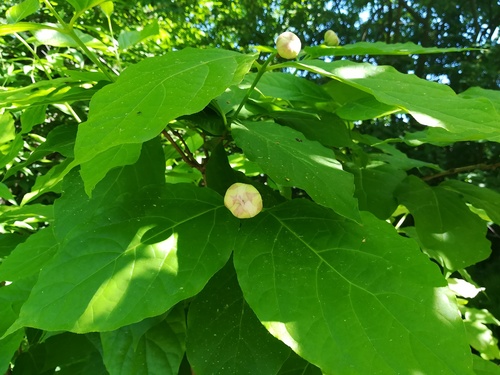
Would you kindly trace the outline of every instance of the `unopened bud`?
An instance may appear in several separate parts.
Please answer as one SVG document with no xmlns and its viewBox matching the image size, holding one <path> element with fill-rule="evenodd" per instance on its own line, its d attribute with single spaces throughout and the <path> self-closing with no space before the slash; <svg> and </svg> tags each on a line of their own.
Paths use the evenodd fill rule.
<svg viewBox="0 0 500 375">
<path fill-rule="evenodd" d="M 328 46 L 338 46 L 340 42 L 339 41 L 338 35 L 333 31 L 331 30 L 327 30 L 324 36 L 324 38 L 325 44 Z"/>
<path fill-rule="evenodd" d="M 278 36 L 276 42 L 276 46 L 278 53 L 282 58 L 289 59 L 293 59 L 297 57 L 301 50 L 301 42 L 299 38 L 294 33 L 290 32 L 284 32 Z"/>
<path fill-rule="evenodd" d="M 261 212 L 263 206 L 261 195 L 255 187 L 249 184 L 239 183 L 235 183 L 230 186 L 226 192 L 224 199 L 224 204 L 231 212 L 234 216 L 241 219 L 246 218 L 252 218 Z"/>
</svg>

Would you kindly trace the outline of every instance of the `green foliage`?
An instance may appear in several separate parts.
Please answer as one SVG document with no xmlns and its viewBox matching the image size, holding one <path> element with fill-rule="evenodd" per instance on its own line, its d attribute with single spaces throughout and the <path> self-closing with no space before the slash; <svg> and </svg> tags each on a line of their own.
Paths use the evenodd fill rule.
<svg viewBox="0 0 500 375">
<path fill-rule="evenodd" d="M 391 66 L 332 59 L 328 56 L 436 54 L 459 56 L 473 49 L 422 47 L 416 44 L 355 43 L 342 47 L 307 46 L 297 61 L 283 62 L 273 53 L 244 53 L 218 48 L 189 48 L 166 52 L 147 46 L 153 37 L 168 43 L 160 22 L 145 22 L 139 30 L 124 26 L 124 19 L 135 16 L 134 12 L 115 18 L 123 3 L 72 0 L 53 8 L 56 3 L 25 1 L 8 9 L 0 35 L 15 36 L 29 54 L 30 67 L 23 69 L 16 54 L 6 55 L 3 90 L 0 94 L 0 200 L 0 367 L 9 373 L 126 374 L 362 374 L 498 374 L 500 352 L 492 327 L 500 324 L 489 310 L 465 305 L 480 291 L 466 270 L 491 256 L 487 227 L 500 224 L 500 194 L 493 189 L 463 181 L 459 173 L 470 167 L 446 170 L 439 160 L 420 157 L 413 147 L 453 148 L 458 140 L 478 145 L 500 142 L 499 92 L 476 87 L 457 94 L 447 86 L 398 71 Z M 263 197 L 264 210 L 252 219 L 239 220 L 224 206 L 223 193 L 235 181 L 254 185 Z M 403 121 L 414 126 L 384 138 L 366 134 L 366 120 L 391 124 Z M 213 9 L 213 3 L 201 2 L 191 16 L 200 22 Z M 252 14 L 252 3 L 243 0 L 234 21 Z M 96 26 L 105 18 L 109 24 L 109 36 Z M 475 169 L 494 170 L 496 165 L 482 163 Z M 218 9 L 224 22 L 231 7 Z M 42 59 L 36 49 L 50 51 Z M 112 19 L 120 31 L 115 39 Z"/>
</svg>

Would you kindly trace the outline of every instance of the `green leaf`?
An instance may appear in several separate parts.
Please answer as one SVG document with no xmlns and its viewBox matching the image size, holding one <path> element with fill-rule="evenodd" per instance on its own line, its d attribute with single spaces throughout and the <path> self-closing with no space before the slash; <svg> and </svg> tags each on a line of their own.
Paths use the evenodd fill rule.
<svg viewBox="0 0 500 375">
<path fill-rule="evenodd" d="M 3 183 L 0 182 L 0 198 L 2 198 L 8 200 L 14 199 L 14 197 L 8 186 Z"/>
<path fill-rule="evenodd" d="M 242 148 L 249 159 L 255 162 L 278 184 L 284 186 L 293 186 L 303 189 L 318 203 L 332 209 L 343 216 L 354 220 L 359 221 L 359 214 L 356 200 L 353 196 L 354 192 L 354 180 L 352 175 L 342 170 L 342 166 L 335 158 L 334 153 L 317 142 L 306 139 L 303 134 L 292 129 L 270 122 L 246 122 L 245 125 L 234 124 L 232 128 L 232 134 L 237 145 Z"/>
<path fill-rule="evenodd" d="M 90 193 L 96 184 L 113 166 L 117 166 L 123 155 L 132 155 L 120 165 L 130 164 L 133 159 L 137 157 L 142 143 L 157 136 L 171 120 L 183 115 L 199 112 L 214 98 L 223 93 L 226 88 L 241 81 L 244 75 L 250 68 L 255 59 L 255 55 L 243 55 L 233 51 L 186 49 L 181 51 L 168 53 L 163 56 L 147 59 L 126 69 L 116 82 L 103 88 L 92 98 L 88 121 L 80 125 L 75 146 L 76 163 L 82 164 L 81 172 L 84 179 L 87 193 Z M 116 163 L 107 164 L 101 160 L 107 160 L 119 150 L 121 157 L 116 159 Z"/>
<path fill-rule="evenodd" d="M 288 357 L 290 350 L 284 345 L 269 334 L 243 299 L 233 266 L 229 263 L 213 277 L 202 292 L 191 302 L 188 318 L 188 358 L 195 372 L 201 374 L 276 374 Z"/>
<path fill-rule="evenodd" d="M 179 302 L 198 293 L 212 276 L 226 263 L 231 253 L 239 223 L 224 206 L 220 195 L 209 189 L 184 184 L 164 185 L 164 164 L 159 139 L 146 143 L 140 159 L 136 164 L 114 170 L 97 188 L 92 200 L 85 195 L 83 184 L 76 171 L 66 176 L 63 189 L 63 196 L 55 202 L 54 234 L 61 249 L 52 260 L 44 266 L 28 300 L 22 307 L 19 319 L 14 327 L 29 326 L 51 331 L 66 330 L 76 332 L 102 331 L 113 330 L 165 312 Z"/>
<path fill-rule="evenodd" d="M 459 94 L 461 97 L 468 98 L 486 98 L 492 102 L 498 113 L 500 113 L 500 90 L 494 90 L 486 89 L 478 87 L 472 87 Z"/>
<path fill-rule="evenodd" d="M 60 30 L 55 27 L 36 23 L 24 22 L 19 22 L 14 24 L 6 24 L 0 25 L 0 36 L 23 32 L 28 31 L 34 31 L 48 29 L 58 31 Z"/>
<path fill-rule="evenodd" d="M 184 355 L 186 327 L 184 312 L 183 308 L 175 308 L 167 317 L 146 319 L 140 322 L 114 331 L 101 333 L 101 338 L 103 350 L 103 359 L 107 369 L 111 375 L 115 374 L 120 375 L 177 374 L 181 362 Z"/>
<path fill-rule="evenodd" d="M 46 28 L 34 30 L 33 33 L 34 38 L 41 44 L 46 45 L 57 47 L 73 47 L 77 48 L 79 45 L 70 35 L 60 31 L 53 24 L 54 28 Z M 86 46 L 97 49 L 103 50 L 107 50 L 108 47 L 98 39 L 95 38 L 88 34 L 84 33 L 77 29 L 73 29 L 73 31 L 77 36 Z"/>
<path fill-rule="evenodd" d="M 258 83 L 257 88 L 263 95 L 293 101 L 309 102 L 313 103 L 330 101 L 331 97 L 318 85 L 304 78 L 284 73 L 274 72 L 268 72 L 263 74 Z M 249 74 L 245 79 L 252 83 L 255 78 L 256 74 Z"/>
<path fill-rule="evenodd" d="M 414 219 L 418 240 L 425 251 L 447 269 L 452 271 L 465 268 L 489 257 L 491 252 L 490 243 L 485 237 L 487 229 L 485 222 L 473 213 L 469 209 L 456 193 L 450 191 L 440 187 L 431 187 L 419 179 L 410 175 L 398 188 L 397 195 L 399 202 L 407 207 Z"/>
<path fill-rule="evenodd" d="M 101 9 L 106 16 L 106 17 L 110 18 L 114 10 L 114 5 L 112 1 L 105 1 L 99 5 Z"/>
<path fill-rule="evenodd" d="M 500 375 L 500 367 L 496 364 L 493 362 L 485 360 L 482 358 L 476 355 L 473 356 L 474 373 L 477 375 Z"/>
<path fill-rule="evenodd" d="M 7 10 L 5 15 L 8 23 L 16 23 L 30 15 L 38 11 L 39 7 L 39 0 L 26 0 L 18 4 L 11 7 Z"/>
<path fill-rule="evenodd" d="M 22 344 L 24 337 L 24 330 L 21 329 L 17 331 L 4 338 L 0 339 L 0 368 L 5 369 L 9 368 L 10 362 L 11 364 L 12 359 L 18 351 Z"/>
<path fill-rule="evenodd" d="M 352 169 L 356 186 L 355 195 L 359 203 L 360 210 L 364 210 L 369 211 L 382 220 L 389 218 L 398 206 L 398 203 L 394 195 L 394 192 L 398 186 L 406 177 L 406 173 L 389 165 L 388 164 L 358 169 Z"/>
<path fill-rule="evenodd" d="M 319 142 L 328 147 L 345 147 L 352 146 L 352 143 L 350 131 L 344 122 L 339 117 L 334 114 L 323 112 L 319 112 L 319 118 L 299 118 L 296 116 L 283 116 L 283 112 L 277 112 L 275 113 L 269 114 L 279 123 L 290 127 L 302 133 L 310 140 Z"/>
<path fill-rule="evenodd" d="M 414 241 L 399 236 L 392 226 L 362 211 L 362 224 L 357 224 L 307 200 L 293 200 L 282 205 L 263 212 L 251 221 L 244 221 L 234 253 L 234 264 L 245 299 L 268 330 L 308 361 L 316 365 L 326 374 L 390 374 L 412 372 L 426 374 L 472 374 L 472 359 L 454 297 L 448 289 L 439 269 L 424 256 Z"/>
<path fill-rule="evenodd" d="M 315 58 L 323 56 L 341 56 L 364 55 L 402 55 L 425 54 L 447 53 L 454 52 L 463 52 L 473 50 L 480 50 L 477 48 L 451 48 L 423 47 L 412 42 L 388 44 L 381 42 L 359 42 L 357 43 L 340 46 L 329 46 L 323 45 L 311 47 L 305 47 L 304 50 L 311 58 Z"/>
<path fill-rule="evenodd" d="M 480 137 L 491 140 L 499 140 L 500 120 L 500 115 L 489 100 L 485 98 L 466 98 L 456 95 L 450 87 L 421 79 L 413 75 L 403 74 L 390 66 L 376 66 L 364 63 L 356 63 L 342 60 L 329 63 L 324 61 L 308 60 L 284 64 L 288 66 L 308 70 L 342 82 L 364 91 L 374 96 L 377 101 L 392 106 L 396 106 L 410 114 L 422 125 L 441 128 L 451 133 L 458 133 L 463 140 L 467 138 L 476 139 Z"/>
<path fill-rule="evenodd" d="M 473 205 L 473 206 L 484 210 L 492 221 L 500 225 L 500 193 L 490 189 L 455 180 L 448 180 L 439 185 L 441 187 L 456 192 L 461 196 L 463 200 Z"/>
<path fill-rule="evenodd" d="M 159 26 L 157 20 L 153 20 L 151 24 L 144 26 L 141 31 L 122 31 L 118 38 L 119 50 L 125 50 L 130 47 L 137 44 L 146 39 L 154 35 L 158 35 L 160 31 Z"/>
<path fill-rule="evenodd" d="M 0 265 L 0 280 L 18 281 L 33 276 L 37 276 L 44 265 L 51 260 L 58 250 L 58 245 L 56 241 L 51 227 L 40 230 L 32 235 L 24 242 L 18 245 L 15 249 Z"/>
<path fill-rule="evenodd" d="M 47 105 L 33 105 L 24 110 L 21 116 L 22 133 L 25 134 L 31 132 L 32 128 L 37 125 L 41 124 L 45 122 Z"/>
<path fill-rule="evenodd" d="M 98 5 L 105 2 L 107 0 L 65 0 L 69 3 L 70 3 L 77 12 L 82 12 Z"/>
<path fill-rule="evenodd" d="M 4 144 L 9 142 L 15 139 L 16 137 L 15 129 L 14 120 L 9 112 L 5 112 L 7 113 L 2 113 L 0 116 L 0 144 Z"/>
</svg>

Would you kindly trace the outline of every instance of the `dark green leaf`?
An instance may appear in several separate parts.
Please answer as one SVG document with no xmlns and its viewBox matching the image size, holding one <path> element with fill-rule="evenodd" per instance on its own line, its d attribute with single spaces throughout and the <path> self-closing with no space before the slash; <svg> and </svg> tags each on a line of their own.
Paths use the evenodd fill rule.
<svg viewBox="0 0 500 375">
<path fill-rule="evenodd" d="M 416 231 L 420 244 L 427 253 L 449 270 L 455 270 L 464 268 L 487 258 L 491 254 L 490 243 L 485 237 L 487 228 L 484 221 L 474 214 L 469 209 L 456 193 L 439 187 L 431 187 L 416 177 L 410 176 L 398 188 L 397 195 L 400 202 L 408 208 L 414 219 Z"/>
<path fill-rule="evenodd" d="M 500 225 L 500 193 L 490 189 L 455 180 L 449 180 L 442 183 L 440 186 L 444 188 L 455 192 L 461 195 L 464 200 L 476 207 L 484 210 L 492 221 Z"/>
<path fill-rule="evenodd" d="M 239 374 L 243 375 L 266 374 L 276 374 L 287 358 L 291 350 L 269 334 L 243 299 L 232 264 L 228 264 L 213 277 L 205 288 L 194 300 L 190 305 L 188 319 L 188 358 L 196 374 Z"/>
<path fill-rule="evenodd" d="M 101 333 L 101 337 L 103 349 L 103 359 L 107 369 L 111 375 L 143 375 L 155 374 L 176 375 L 185 352 L 185 336 L 186 326 L 183 307 L 174 309 L 167 317 L 147 319 L 130 326 L 126 326 L 114 331 Z"/>
</svg>

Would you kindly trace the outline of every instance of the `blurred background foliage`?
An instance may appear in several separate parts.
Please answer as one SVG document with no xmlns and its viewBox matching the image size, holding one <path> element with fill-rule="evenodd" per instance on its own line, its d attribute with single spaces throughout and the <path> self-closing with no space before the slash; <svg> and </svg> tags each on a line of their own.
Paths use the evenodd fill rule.
<svg viewBox="0 0 500 375">
<path fill-rule="evenodd" d="M 361 41 L 395 43 L 413 42 L 424 46 L 451 47 L 479 47 L 485 49 L 460 53 L 414 56 L 352 56 L 352 60 L 391 65 L 402 72 L 412 73 L 420 77 L 446 84 L 458 93 L 474 86 L 498 90 L 500 85 L 500 0 L 454 0 L 442 1 L 420 0 L 327 0 L 231 0 L 205 1 L 152 0 L 137 2 L 117 1 L 111 6 L 93 8 L 76 21 L 75 28 L 104 43 L 94 48 L 101 61 L 118 74 L 130 64 L 145 58 L 188 47 L 218 47 L 246 52 L 255 51 L 256 45 L 273 46 L 276 36 L 286 30 L 296 32 L 305 47 L 321 44 L 325 30 L 331 29 L 337 32 L 343 45 Z M 65 77 L 77 71 L 95 71 L 95 65 L 74 46 L 49 42 L 40 34 L 22 33 L 0 37 L 0 81 L 2 86 L 23 87 L 36 82 Z M 481 185 L 500 191 L 500 168 L 473 168 L 479 164 L 494 165 L 500 162 L 500 144 L 491 142 L 461 142 L 447 146 L 424 144 L 413 148 L 403 143 L 396 144 L 411 157 L 437 164 L 444 170 L 462 168 L 460 173 L 452 173 L 451 177 Z M 37 123 L 19 148 L 18 163 L 22 163 L 56 126 L 78 123 L 85 120 L 89 102 L 83 98 L 70 106 L 50 105 L 45 120 Z M 494 246 L 492 258 L 470 269 L 474 279 L 488 288 L 481 303 L 500 317 L 500 295 L 498 269 L 500 262 L 500 229 L 492 225 L 488 235 Z M 50 153 L 4 180 L 16 200 L 30 190 L 37 177 L 45 174 L 63 158 L 59 153 Z M 420 131 L 422 127 L 407 116 L 390 116 L 355 124 L 359 131 L 383 139 L 400 137 L 406 132 Z M 66 22 L 70 21 L 73 10 L 69 2 L 58 0 L 51 2 Z M 42 9 L 25 20 L 42 23 L 57 22 L 41 2 Z M 19 1 L 5 0 L 0 5 L 0 23 L 7 23 L 4 12 Z M 22 105 L 18 112 L 11 107 L 17 131 L 22 125 Z M 43 195 L 40 203 L 48 203 L 58 195 L 56 190 L 53 195 Z M 428 180 L 431 185 L 441 182 L 445 177 Z"/>
</svg>

